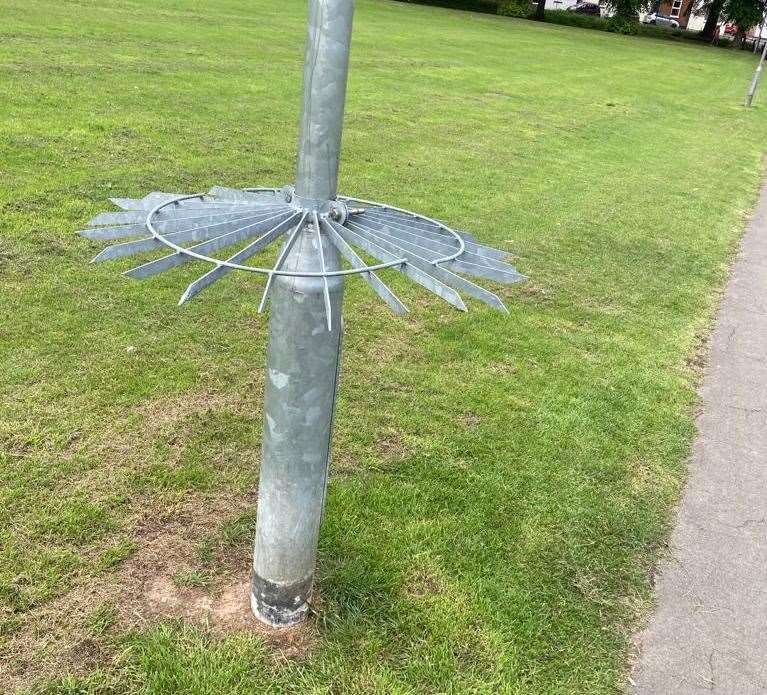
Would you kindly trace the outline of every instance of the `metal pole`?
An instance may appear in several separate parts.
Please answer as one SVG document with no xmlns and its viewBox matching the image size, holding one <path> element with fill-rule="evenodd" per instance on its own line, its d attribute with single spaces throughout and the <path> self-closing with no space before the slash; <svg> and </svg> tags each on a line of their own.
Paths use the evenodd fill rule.
<svg viewBox="0 0 767 695">
<path fill-rule="evenodd" d="M 305 53 L 303 96 L 296 185 L 296 194 L 302 198 L 324 201 L 334 198 L 336 194 L 351 35 L 354 5 L 353 0 L 310 0 L 308 32 Z"/>
<path fill-rule="evenodd" d="M 767 41 L 766 41 L 757 67 L 751 82 L 746 97 L 745 106 L 749 108 L 752 104 L 754 96 L 758 86 L 763 68 L 764 61 L 767 54 Z"/>
<path fill-rule="evenodd" d="M 264 413 L 264 427 L 251 598 L 252 610 L 258 619 L 273 626 L 286 626 L 303 621 L 308 612 L 328 472 L 342 333 L 343 276 L 307 277 L 273 276 Z M 305 207 L 320 210 L 325 202 L 335 198 L 336 192 L 354 0 L 310 0 L 309 25 L 305 56 L 303 100 L 297 171 L 296 195 Z M 286 271 L 331 272 L 342 268 L 338 252 L 327 236 L 310 223 L 293 238 L 283 266 Z"/>
<path fill-rule="evenodd" d="M 470 275 L 512 285 L 527 279 L 504 260 L 508 252 L 486 246 L 466 232 L 459 233 L 439 221 L 399 208 L 358 198 L 336 197 L 354 0 L 310 0 L 296 187 L 235 189 L 215 186 L 207 193 L 180 195 L 154 191 L 140 199 L 111 198 L 120 211 L 98 214 L 80 234 L 90 239 L 113 242 L 92 260 L 97 261 L 130 256 L 164 248 L 172 252 L 125 272 L 134 278 L 150 277 L 195 259 L 210 264 L 207 272 L 189 284 L 179 303 L 184 303 L 234 269 L 268 276 L 259 312 L 272 297 L 265 392 L 263 443 L 250 605 L 256 617 L 271 626 L 286 626 L 302 621 L 308 614 L 320 527 L 324 511 L 343 328 L 341 315 L 345 276 L 357 273 L 399 316 L 408 309 L 373 271 L 391 267 L 463 312 L 467 310 L 458 289 L 500 311 L 509 313 L 499 297 L 463 276 Z M 279 238 L 287 238 L 273 268 L 246 263 Z M 221 259 L 217 252 L 231 246 L 241 246 L 233 255 Z M 371 266 L 353 246 L 377 260 Z M 341 269 L 340 253 L 351 267 Z"/>
</svg>

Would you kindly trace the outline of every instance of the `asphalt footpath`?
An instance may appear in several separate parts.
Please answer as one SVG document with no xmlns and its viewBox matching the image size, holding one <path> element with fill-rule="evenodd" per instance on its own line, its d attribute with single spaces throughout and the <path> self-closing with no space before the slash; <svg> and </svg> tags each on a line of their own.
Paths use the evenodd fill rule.
<svg viewBox="0 0 767 695">
<path fill-rule="evenodd" d="M 661 564 L 656 583 L 656 609 L 645 630 L 637 636 L 638 654 L 628 689 L 636 695 L 681 695 L 696 694 L 747 695 L 767 692 L 767 195 L 766 184 L 755 212 L 744 235 L 710 343 L 710 354 L 701 389 L 702 407 L 686 485 L 678 512 L 668 558 Z"/>
</svg>

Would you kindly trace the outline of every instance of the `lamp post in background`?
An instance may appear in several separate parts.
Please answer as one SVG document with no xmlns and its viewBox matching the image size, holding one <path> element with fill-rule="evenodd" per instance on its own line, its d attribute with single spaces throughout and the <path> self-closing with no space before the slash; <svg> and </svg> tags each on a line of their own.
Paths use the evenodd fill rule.
<svg viewBox="0 0 767 695">
<path fill-rule="evenodd" d="M 767 54 L 767 42 L 765 42 L 760 58 L 752 79 L 746 96 L 745 104 L 746 108 L 751 106 L 762 74 L 765 57 Z"/>
</svg>

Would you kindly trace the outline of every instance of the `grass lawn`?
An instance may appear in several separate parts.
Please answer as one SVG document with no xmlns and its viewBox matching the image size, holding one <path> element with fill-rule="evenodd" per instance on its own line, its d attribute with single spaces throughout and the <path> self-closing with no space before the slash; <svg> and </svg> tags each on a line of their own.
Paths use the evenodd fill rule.
<svg viewBox="0 0 767 695">
<path fill-rule="evenodd" d="M 358 3 L 340 189 L 442 218 L 509 252 L 530 283 L 499 289 L 512 313 L 506 317 L 474 301 L 463 315 L 392 273 L 391 284 L 413 311 L 397 319 L 360 280 L 348 284 L 344 364 L 328 508 L 321 537 L 315 618 L 303 629 L 277 636 L 238 627 L 242 581 L 247 581 L 258 473 L 266 322 L 255 312 L 261 280 L 232 274 L 182 309 L 175 301 L 201 268 L 192 264 L 141 283 L 119 277 L 132 261 L 88 266 L 99 246 L 73 234 L 113 196 L 141 196 L 153 190 L 201 192 L 213 185 L 283 185 L 293 179 L 305 17 L 304 1 L 109 0 L 70 2 L 1 0 L 0 59 L 0 690 L 54 693 L 611 693 L 621 689 L 634 629 L 649 607 L 651 578 L 685 474 L 702 344 L 746 214 L 755 201 L 765 148 L 766 108 L 740 106 L 756 60 L 750 54 L 374 0 Z"/>
</svg>

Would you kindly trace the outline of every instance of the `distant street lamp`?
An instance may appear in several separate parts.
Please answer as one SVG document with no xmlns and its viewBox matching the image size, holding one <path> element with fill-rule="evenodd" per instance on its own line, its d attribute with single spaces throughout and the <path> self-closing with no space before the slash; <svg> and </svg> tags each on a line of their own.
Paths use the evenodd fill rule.
<svg viewBox="0 0 767 695">
<path fill-rule="evenodd" d="M 767 54 L 767 42 L 765 42 L 760 58 L 752 79 L 746 96 L 745 104 L 746 108 L 751 106 L 762 74 L 765 57 Z"/>
</svg>

